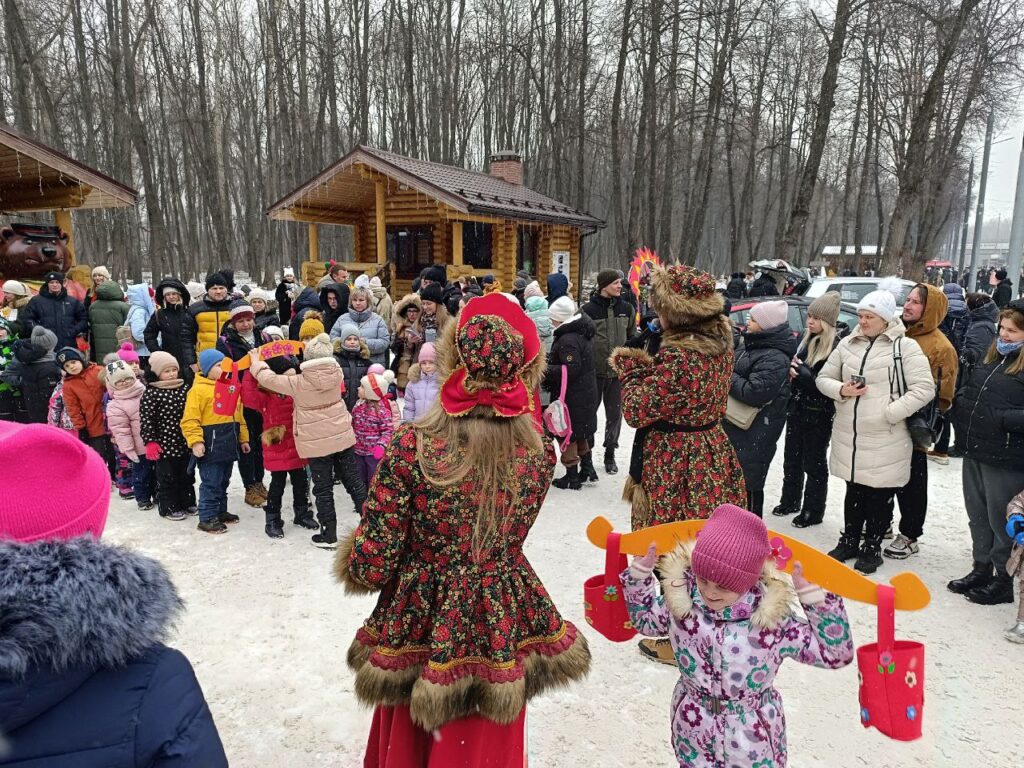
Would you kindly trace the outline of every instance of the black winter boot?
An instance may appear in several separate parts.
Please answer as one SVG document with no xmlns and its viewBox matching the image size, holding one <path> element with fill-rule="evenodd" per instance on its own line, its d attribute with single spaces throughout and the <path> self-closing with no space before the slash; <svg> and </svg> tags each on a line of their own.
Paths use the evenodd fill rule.
<svg viewBox="0 0 1024 768">
<path fill-rule="evenodd" d="M 333 550 L 337 548 L 336 523 L 332 520 L 331 522 L 320 526 L 320 533 L 312 535 L 311 540 L 314 546 L 323 549 Z"/>
<path fill-rule="evenodd" d="M 1006 574 L 997 574 L 988 585 L 974 588 L 966 594 L 967 599 L 974 603 L 982 605 L 994 605 L 1014 602 L 1013 578 Z"/>
<path fill-rule="evenodd" d="M 619 471 L 616 463 L 613 449 L 606 449 L 605 451 L 604 460 L 605 470 L 607 474 L 615 474 Z"/>
<path fill-rule="evenodd" d="M 793 527 L 804 528 L 821 524 L 824 516 L 824 511 L 816 512 L 804 509 L 792 522 Z"/>
<path fill-rule="evenodd" d="M 579 490 L 582 488 L 581 480 L 579 474 L 578 466 L 566 467 L 566 472 L 564 476 L 553 481 L 552 485 L 560 489 Z"/>
<path fill-rule="evenodd" d="M 857 556 L 860 550 L 860 546 L 859 536 L 849 535 L 844 532 L 841 536 L 837 546 L 832 550 L 828 552 L 828 556 L 841 562 L 845 562 Z"/>
<path fill-rule="evenodd" d="M 309 507 L 304 508 L 296 508 L 294 511 L 293 524 L 309 530 L 317 530 L 319 527 L 318 523 L 314 520 L 313 515 Z"/>
<path fill-rule="evenodd" d="M 800 512 L 799 507 L 785 506 L 780 504 L 773 508 L 771 515 L 775 516 L 782 517 L 796 514 Z"/>
<path fill-rule="evenodd" d="M 865 537 L 857 559 L 854 565 L 854 569 L 864 574 L 872 574 L 884 563 L 881 554 L 881 540 Z"/>
<path fill-rule="evenodd" d="M 592 453 L 588 453 L 580 458 L 579 471 L 581 482 L 595 482 L 599 479 L 594 466 Z"/>
<path fill-rule="evenodd" d="M 972 569 L 966 576 L 950 581 L 947 585 L 947 589 L 952 592 L 958 594 L 966 594 L 975 589 L 987 586 L 993 579 L 993 569 L 991 564 L 984 564 L 974 561 Z"/>
<path fill-rule="evenodd" d="M 273 538 L 283 538 L 283 522 L 279 511 L 272 511 L 266 510 L 265 515 L 265 532 L 268 537 Z"/>
</svg>

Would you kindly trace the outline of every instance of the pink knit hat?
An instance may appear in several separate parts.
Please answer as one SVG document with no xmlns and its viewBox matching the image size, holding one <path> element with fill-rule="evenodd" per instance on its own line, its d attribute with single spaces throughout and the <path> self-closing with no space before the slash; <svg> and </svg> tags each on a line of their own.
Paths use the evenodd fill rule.
<svg viewBox="0 0 1024 768">
<path fill-rule="evenodd" d="M 436 362 L 436 350 L 434 344 L 430 342 L 426 342 L 421 347 L 418 356 L 418 362 Z"/>
<path fill-rule="evenodd" d="M 67 432 L 42 424 L 23 425 L 0 420 L 0 463 L 8 477 L 17 478 L 18 486 L 27 490 L 23 493 L 0 493 L 0 540 L 27 542 L 42 540 L 65 540 L 86 534 L 98 537 L 102 534 L 107 516 L 110 496 L 110 477 L 103 460 L 97 453 Z"/>
<path fill-rule="evenodd" d="M 725 589 L 742 594 L 750 590 L 759 579 L 763 566 L 771 551 L 768 541 L 767 530 L 762 520 L 750 512 L 729 503 L 717 507 L 698 535 L 691 559 L 693 573 L 698 577 L 714 582 Z"/>
<path fill-rule="evenodd" d="M 127 363 L 134 363 L 138 364 L 140 360 L 139 356 L 134 347 L 130 342 L 123 342 L 117 352 L 118 357 L 123 361 Z"/>
<path fill-rule="evenodd" d="M 776 300 L 772 301 L 760 302 L 753 305 L 749 311 L 750 317 L 755 320 L 760 327 L 764 330 L 772 329 L 787 323 L 788 319 L 788 304 L 784 301 Z"/>
</svg>

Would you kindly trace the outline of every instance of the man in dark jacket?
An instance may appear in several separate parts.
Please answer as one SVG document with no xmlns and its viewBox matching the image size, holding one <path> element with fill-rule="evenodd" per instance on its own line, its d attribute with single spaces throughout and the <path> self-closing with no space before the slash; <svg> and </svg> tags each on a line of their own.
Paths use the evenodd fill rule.
<svg viewBox="0 0 1024 768">
<path fill-rule="evenodd" d="M 205 350 L 215 348 L 222 328 L 229 318 L 230 309 L 238 302 L 230 294 L 230 279 L 219 272 L 211 272 L 206 279 L 207 294 L 205 298 L 189 306 L 186 312 L 183 354 L 187 365 L 194 371 L 198 371 L 198 355 Z"/>
<path fill-rule="evenodd" d="M 609 358 L 613 350 L 624 345 L 636 333 L 635 310 L 628 302 L 621 298 L 622 280 L 614 268 L 600 271 L 597 278 L 598 289 L 589 302 L 581 308 L 581 312 L 594 320 L 595 330 L 593 346 L 599 401 L 603 401 L 605 410 L 604 462 L 606 473 L 613 474 L 618 471 L 615 457 L 621 426 L 621 387 L 619 379 L 609 364 Z"/>
<path fill-rule="evenodd" d="M 185 352 L 189 328 L 187 311 L 190 298 L 187 289 L 181 281 L 174 278 L 165 278 L 155 287 L 155 300 L 157 308 L 144 329 L 144 342 L 150 352 L 163 351 L 172 355 L 178 362 L 180 375 L 188 384 L 193 380 L 194 374 Z"/>
<path fill-rule="evenodd" d="M 773 278 L 768 273 L 760 272 L 751 286 L 748 295 L 749 297 L 770 296 L 776 296 L 780 294 Z"/>
<path fill-rule="evenodd" d="M 747 297 L 747 288 L 743 272 L 736 272 L 732 274 L 726 289 L 726 296 L 732 299 L 741 299 Z"/>
<path fill-rule="evenodd" d="M 1008 279 L 1006 270 L 1001 269 L 996 271 L 995 275 L 998 282 L 994 290 L 992 297 L 996 305 L 999 309 L 1003 309 L 1013 299 L 1012 285 L 1012 281 Z"/>
<path fill-rule="evenodd" d="M 299 340 L 299 332 L 303 321 L 310 312 L 315 311 L 319 313 L 323 311 L 322 310 L 318 294 L 313 288 L 308 287 L 304 287 L 296 299 L 293 306 L 294 312 L 294 316 L 289 325 L 289 338 L 293 340 Z M 326 331 L 331 330 L 325 326 Z"/>
<path fill-rule="evenodd" d="M 548 305 L 550 306 L 559 298 L 568 294 L 569 281 L 567 276 L 559 272 L 555 272 L 548 276 L 547 281 L 547 287 L 548 291 L 547 296 Z"/>
<path fill-rule="evenodd" d="M 101 457 L 72 435 L 45 425 L 0 424 L 0 465 L 30 488 L 46 488 L 45 494 L 4 494 L 0 501 L 0 611 L 4 615 L 3 651 L 0 655 L 0 731 L 4 738 L 3 764 L 93 768 L 192 767 L 222 768 L 228 765 L 223 746 L 201 688 L 186 656 L 163 643 L 183 605 L 165 569 L 154 559 L 100 542 L 110 500 L 110 480 Z M 74 477 L 73 483 L 53 483 L 54 477 Z"/>
<path fill-rule="evenodd" d="M 278 304 L 278 310 L 281 326 L 287 325 L 291 318 L 291 306 L 292 304 L 291 293 L 295 286 L 295 279 L 294 270 L 290 267 L 285 267 L 283 271 L 283 276 L 275 291 L 275 298 Z"/>
<path fill-rule="evenodd" d="M 87 336 L 88 330 L 87 314 L 83 304 L 69 295 L 64 287 L 64 276 L 57 272 L 50 272 L 45 277 L 45 288 L 30 301 L 18 318 L 22 328 L 21 336 L 25 338 L 29 336 L 34 326 L 41 325 L 54 333 L 58 340 L 57 349 L 77 346 L 76 339 Z"/>
</svg>

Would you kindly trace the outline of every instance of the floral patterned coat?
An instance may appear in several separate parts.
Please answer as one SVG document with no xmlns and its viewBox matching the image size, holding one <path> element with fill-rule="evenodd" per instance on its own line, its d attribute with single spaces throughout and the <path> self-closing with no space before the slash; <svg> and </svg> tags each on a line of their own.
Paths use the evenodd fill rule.
<svg viewBox="0 0 1024 768">
<path fill-rule="evenodd" d="M 455 486 L 439 487 L 426 481 L 417 458 L 417 434 L 411 423 L 399 426 L 371 484 L 359 527 L 339 545 L 335 573 L 350 593 L 380 592 L 375 609 L 358 632 L 348 654 L 348 664 L 356 673 L 355 693 L 362 702 L 372 706 L 409 705 L 412 721 L 429 731 L 474 713 L 504 725 L 514 721 L 532 696 L 586 675 L 591 658 L 585 637 L 560 615 L 522 550 L 548 490 L 555 465 L 554 449 L 546 440 L 543 453 L 520 449 L 513 475 L 518 485 L 513 509 L 501 526 L 505 535 L 477 562 L 471 554 L 476 489 L 472 477 Z M 427 439 L 427 452 L 441 450 Z"/>
<path fill-rule="evenodd" d="M 629 568 L 621 576 L 631 621 L 639 633 L 654 637 L 669 636 L 681 674 L 671 702 L 672 743 L 681 768 L 785 768 L 788 762 L 782 697 L 772 684 L 783 660 L 790 658 L 805 664 L 832 669 L 848 665 L 854 657 L 853 639 L 842 598 L 817 588 L 801 597 L 807 622 L 792 613 L 793 588 L 767 564 L 759 583 L 728 608 L 716 612 L 704 605 L 690 567 L 690 549 L 684 545 L 659 560 L 664 595 L 657 595 L 653 573 L 639 580 Z"/>
<path fill-rule="evenodd" d="M 725 413 L 733 366 L 730 331 L 726 330 L 714 337 L 703 334 L 665 331 L 659 352 L 653 357 L 640 349 L 618 348 L 610 360 L 621 379 L 624 421 L 639 430 L 623 497 L 632 504 L 632 530 L 685 519 L 706 519 L 720 504 L 733 503 L 742 507 L 746 504 L 745 480 L 734 450 L 721 424 Z"/>
</svg>

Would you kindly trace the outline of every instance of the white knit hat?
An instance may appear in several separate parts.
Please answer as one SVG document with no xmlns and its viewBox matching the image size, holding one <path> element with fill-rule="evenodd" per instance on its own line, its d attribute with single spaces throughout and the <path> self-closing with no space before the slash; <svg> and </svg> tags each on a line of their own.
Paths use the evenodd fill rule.
<svg viewBox="0 0 1024 768">
<path fill-rule="evenodd" d="M 786 302 L 781 300 L 773 300 L 775 301 L 760 302 L 753 305 L 749 312 L 750 317 L 764 330 L 774 329 L 786 323 L 788 318 L 788 306 Z"/>
<path fill-rule="evenodd" d="M 321 358 L 327 358 L 332 356 L 334 351 L 333 344 L 329 336 L 325 333 L 320 333 L 309 340 L 305 342 L 303 355 L 305 360 L 309 360 Z"/>
<path fill-rule="evenodd" d="M 567 296 L 561 296 L 550 305 L 548 309 L 548 314 L 550 319 L 555 322 L 563 323 L 570 319 L 576 312 L 576 306 L 572 299 Z"/>
<path fill-rule="evenodd" d="M 370 283 L 370 279 L 367 275 L 363 274 L 357 277 L 354 282 L 354 287 L 361 288 L 369 290 L 371 286 Z"/>
<path fill-rule="evenodd" d="M 360 386 L 364 399 L 371 401 L 377 401 L 387 394 L 390 384 L 395 381 L 395 374 L 389 370 L 385 370 L 383 374 L 377 374 L 369 373 L 361 379 Z"/>
<path fill-rule="evenodd" d="M 125 380 L 135 380 L 136 376 L 130 365 L 119 359 L 106 365 L 105 373 L 107 386 L 112 387 L 120 381 Z"/>
<path fill-rule="evenodd" d="M 383 285 L 380 277 L 376 276 L 370 279 L 369 285 L 371 289 L 375 288 L 379 288 L 383 287 Z"/>
<path fill-rule="evenodd" d="M 250 302 L 255 299 L 259 299 L 269 304 L 274 298 L 268 291 L 256 286 L 249 292 L 248 299 Z"/>
<path fill-rule="evenodd" d="M 286 337 L 283 331 L 279 326 L 273 325 L 268 325 L 263 328 L 263 334 L 270 338 L 274 338 L 275 337 L 281 341 Z"/>
<path fill-rule="evenodd" d="M 111 279 L 111 272 L 104 266 L 100 265 L 93 268 L 91 275 L 93 277 L 101 275 L 107 279 Z"/>
<path fill-rule="evenodd" d="M 892 293 L 887 290 L 876 290 L 869 293 L 861 299 L 857 306 L 858 311 L 866 311 L 876 315 L 885 320 L 888 324 L 895 316 L 897 307 L 895 298 Z"/>
<path fill-rule="evenodd" d="M 291 267 L 284 267 L 283 270 L 282 277 L 290 277 L 288 276 L 294 277 L 295 275 L 294 269 Z"/>
<path fill-rule="evenodd" d="M 6 280 L 2 286 L 2 292 L 24 297 L 29 295 L 28 290 L 24 284 L 16 280 Z"/>
</svg>

